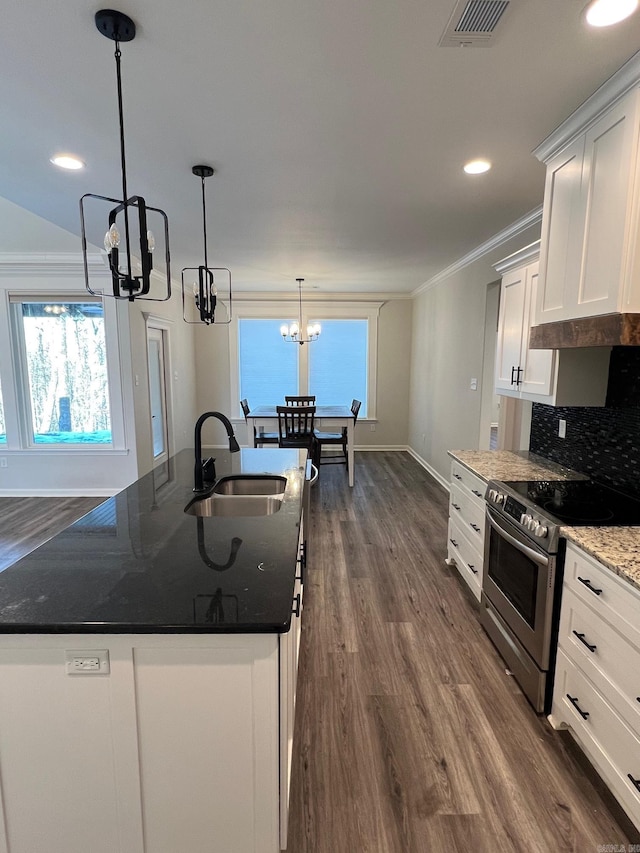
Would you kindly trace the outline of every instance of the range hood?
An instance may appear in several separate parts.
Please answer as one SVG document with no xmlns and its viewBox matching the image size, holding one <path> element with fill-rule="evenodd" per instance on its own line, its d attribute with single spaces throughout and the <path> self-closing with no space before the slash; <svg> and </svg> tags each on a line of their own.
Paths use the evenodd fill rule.
<svg viewBox="0 0 640 853">
<path fill-rule="evenodd" d="M 605 315 L 548 323 L 530 327 L 529 349 L 557 349 L 587 347 L 622 346 L 640 346 L 640 313 L 615 313 Z"/>
</svg>

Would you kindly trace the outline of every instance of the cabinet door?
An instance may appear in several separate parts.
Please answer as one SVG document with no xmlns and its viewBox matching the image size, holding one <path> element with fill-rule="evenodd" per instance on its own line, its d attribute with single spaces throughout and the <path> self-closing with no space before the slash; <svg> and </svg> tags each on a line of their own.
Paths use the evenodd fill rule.
<svg viewBox="0 0 640 853">
<path fill-rule="evenodd" d="M 541 241 L 540 278 L 533 325 L 567 319 L 572 316 L 571 305 L 576 302 L 581 253 L 584 216 L 582 193 L 582 173 L 585 139 L 581 137 L 548 162 L 545 187 Z"/>
<path fill-rule="evenodd" d="M 498 336 L 496 358 L 496 377 L 495 386 L 497 391 L 507 391 L 519 395 L 518 387 L 515 382 L 516 372 L 520 364 L 520 360 L 526 290 L 526 266 L 506 273 L 502 279 L 500 303 Z"/>
<path fill-rule="evenodd" d="M 530 328 L 534 314 L 539 275 L 539 266 L 536 262 L 527 267 L 526 297 L 525 302 L 520 365 L 522 369 L 520 376 L 521 382 L 519 387 L 522 395 L 526 396 L 531 394 L 547 396 L 553 394 L 555 374 L 554 370 L 556 353 L 552 350 L 529 350 L 529 340 Z"/>
<path fill-rule="evenodd" d="M 620 303 L 623 289 L 624 263 L 627 235 L 627 224 L 630 214 L 629 207 L 633 178 L 630 172 L 634 143 L 638 94 L 634 92 L 610 110 L 586 134 L 583 171 L 583 194 L 585 209 L 581 272 L 576 304 L 570 317 L 596 316 L 622 310 Z"/>
</svg>

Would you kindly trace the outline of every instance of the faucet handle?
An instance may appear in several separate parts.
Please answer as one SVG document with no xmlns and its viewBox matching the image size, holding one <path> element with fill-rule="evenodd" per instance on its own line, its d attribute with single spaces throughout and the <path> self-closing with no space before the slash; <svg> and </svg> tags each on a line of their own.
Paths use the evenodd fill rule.
<svg viewBox="0 0 640 853">
<path fill-rule="evenodd" d="M 212 482 L 216 480 L 215 458 L 210 457 L 202 463 L 203 480 L 208 482 Z"/>
</svg>

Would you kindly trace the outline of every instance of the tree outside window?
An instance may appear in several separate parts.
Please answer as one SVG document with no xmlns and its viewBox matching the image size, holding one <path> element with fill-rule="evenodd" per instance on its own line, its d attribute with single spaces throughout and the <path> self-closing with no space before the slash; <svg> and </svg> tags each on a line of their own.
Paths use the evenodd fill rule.
<svg viewBox="0 0 640 853">
<path fill-rule="evenodd" d="M 108 444 L 112 443 L 103 306 L 100 301 L 84 302 L 47 302 L 25 301 L 19 303 L 28 384 L 32 435 L 34 443 L 79 443 Z"/>
</svg>

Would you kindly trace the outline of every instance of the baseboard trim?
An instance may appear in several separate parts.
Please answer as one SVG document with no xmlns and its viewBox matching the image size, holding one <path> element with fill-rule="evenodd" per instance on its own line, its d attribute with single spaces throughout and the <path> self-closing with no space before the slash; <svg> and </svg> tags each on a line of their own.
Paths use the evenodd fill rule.
<svg viewBox="0 0 640 853">
<path fill-rule="evenodd" d="M 448 492 L 450 491 L 450 483 L 442 477 L 438 471 L 434 468 L 415 451 L 411 447 L 407 447 L 407 450 L 412 457 Z"/>
</svg>

